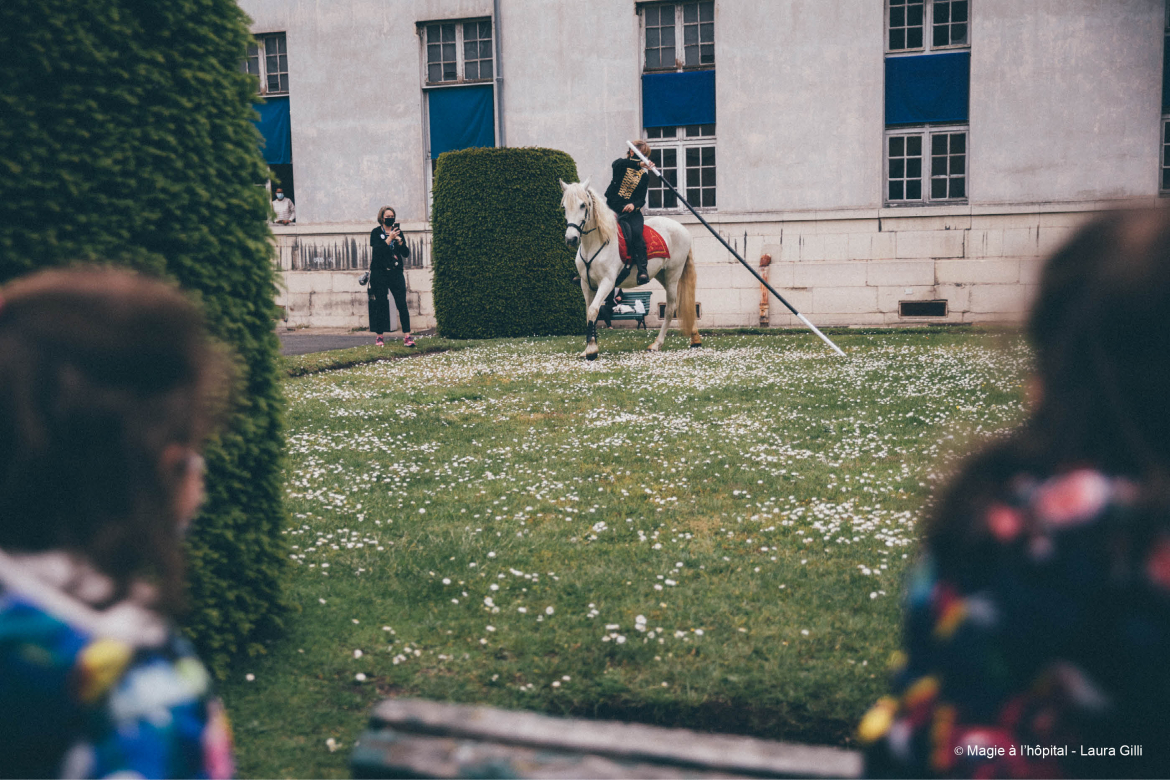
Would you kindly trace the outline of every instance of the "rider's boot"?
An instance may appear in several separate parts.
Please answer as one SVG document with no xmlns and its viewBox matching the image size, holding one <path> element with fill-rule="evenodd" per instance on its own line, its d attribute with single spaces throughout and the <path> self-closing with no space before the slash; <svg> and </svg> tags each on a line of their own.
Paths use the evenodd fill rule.
<svg viewBox="0 0 1170 780">
<path fill-rule="evenodd" d="M 643 285 L 648 284 L 650 280 L 647 269 L 648 263 L 648 259 L 644 251 L 635 258 L 635 263 L 637 267 L 637 285 Z"/>
</svg>

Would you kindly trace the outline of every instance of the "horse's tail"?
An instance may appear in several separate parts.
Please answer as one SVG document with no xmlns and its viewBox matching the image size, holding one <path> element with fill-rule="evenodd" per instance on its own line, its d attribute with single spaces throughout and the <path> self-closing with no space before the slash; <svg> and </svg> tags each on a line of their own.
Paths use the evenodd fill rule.
<svg viewBox="0 0 1170 780">
<path fill-rule="evenodd" d="M 678 284 L 678 316 L 682 333 L 690 336 L 692 345 L 698 345 L 702 342 L 696 323 L 696 298 L 697 274 L 693 257 L 693 251 L 689 250 L 682 274 Z"/>
</svg>

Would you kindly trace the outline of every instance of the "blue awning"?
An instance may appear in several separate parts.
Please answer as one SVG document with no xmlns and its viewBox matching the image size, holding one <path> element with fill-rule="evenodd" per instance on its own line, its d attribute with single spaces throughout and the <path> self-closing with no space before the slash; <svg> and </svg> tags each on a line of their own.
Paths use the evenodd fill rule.
<svg viewBox="0 0 1170 780">
<path fill-rule="evenodd" d="M 268 164 L 287 164 L 292 163 L 289 97 L 268 97 L 265 102 L 253 105 L 260 115 L 260 119 L 255 123 L 261 134 L 264 142 L 263 149 L 265 160 Z"/>
<path fill-rule="evenodd" d="M 715 70 L 663 73 L 647 73 L 642 76 L 643 127 L 658 127 L 708 124 L 715 123 Z"/>
<path fill-rule="evenodd" d="M 968 122 L 970 51 L 941 54 L 886 58 L 885 63 L 885 125 Z"/>
<path fill-rule="evenodd" d="M 435 89 L 428 91 L 430 142 L 430 155 L 433 160 L 444 152 L 475 147 L 495 147 L 493 87 L 489 84 L 464 87 Z"/>
</svg>

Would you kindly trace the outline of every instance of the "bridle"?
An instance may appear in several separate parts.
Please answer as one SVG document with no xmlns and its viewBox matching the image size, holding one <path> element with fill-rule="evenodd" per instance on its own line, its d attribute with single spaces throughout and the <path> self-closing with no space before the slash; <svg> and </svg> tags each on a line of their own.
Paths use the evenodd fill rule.
<svg viewBox="0 0 1170 780">
<path fill-rule="evenodd" d="M 599 229 L 597 225 L 585 231 L 584 227 L 590 219 L 592 208 L 592 197 L 589 197 L 585 215 L 580 223 L 568 223 L 568 227 L 577 230 L 581 238 L 581 247 L 583 250 L 583 240 L 584 236 Z M 585 278 L 591 290 L 596 290 L 591 281 L 591 264 L 605 247 L 609 244 L 607 239 L 587 261 L 583 254 L 579 252 L 579 255 L 586 266 L 586 273 Z"/>
</svg>

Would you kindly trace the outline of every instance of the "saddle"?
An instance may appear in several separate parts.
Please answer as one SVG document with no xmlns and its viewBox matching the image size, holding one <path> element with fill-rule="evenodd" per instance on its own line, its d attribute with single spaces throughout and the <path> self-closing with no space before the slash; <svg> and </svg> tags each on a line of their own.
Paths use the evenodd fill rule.
<svg viewBox="0 0 1170 780">
<path fill-rule="evenodd" d="M 666 243 L 661 235 L 650 227 L 643 225 L 643 237 L 647 252 L 647 258 L 669 258 L 669 251 Z M 628 251 L 624 231 L 618 229 L 618 243 L 620 258 L 624 264 L 629 265 L 632 261 Z"/>
</svg>

